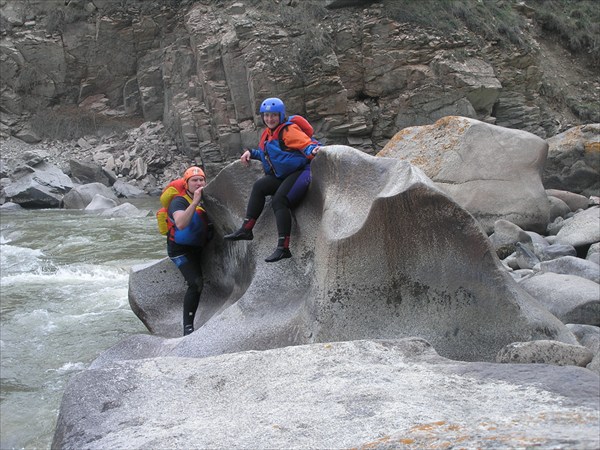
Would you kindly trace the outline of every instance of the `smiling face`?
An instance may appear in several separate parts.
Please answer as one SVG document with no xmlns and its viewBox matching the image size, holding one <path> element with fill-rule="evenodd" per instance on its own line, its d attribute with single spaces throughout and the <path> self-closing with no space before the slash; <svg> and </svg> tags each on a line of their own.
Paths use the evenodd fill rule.
<svg viewBox="0 0 600 450">
<path fill-rule="evenodd" d="M 279 125 L 280 121 L 280 114 L 277 112 L 266 112 L 264 113 L 263 114 L 263 120 L 265 124 L 268 128 L 274 129 L 275 128 Z"/>
</svg>

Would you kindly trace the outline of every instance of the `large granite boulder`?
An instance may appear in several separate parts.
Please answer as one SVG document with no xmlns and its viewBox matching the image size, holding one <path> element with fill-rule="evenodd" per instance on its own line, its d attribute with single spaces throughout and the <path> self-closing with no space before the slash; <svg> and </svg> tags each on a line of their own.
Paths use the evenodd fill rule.
<svg viewBox="0 0 600 450">
<path fill-rule="evenodd" d="M 462 448 L 598 448 L 599 377 L 589 370 L 575 366 L 562 367 L 543 364 L 506 364 L 452 361 L 439 356 L 426 341 L 418 338 L 393 341 L 359 341 L 326 343 L 198 358 L 154 358 L 119 362 L 107 367 L 93 368 L 73 375 L 65 391 L 51 449 L 72 449 L 147 448 L 170 449 L 244 448 L 251 449 L 324 448 L 388 449 L 395 448 L 437 448 L 442 443 L 457 443 Z"/>
<path fill-rule="evenodd" d="M 406 128 L 397 133 L 377 155 L 408 161 L 422 169 L 441 189 L 477 218 L 487 233 L 491 233 L 496 220 L 505 219 L 527 230 L 544 232 L 549 221 L 550 205 L 541 180 L 541 176 L 549 145 L 542 139 L 528 132 L 500 127 L 466 117 L 450 116 L 439 120 L 432 125 Z"/>
<path fill-rule="evenodd" d="M 313 163 L 313 182 L 303 203 L 296 211 L 291 247 L 293 258 L 269 265 L 263 261 L 276 244 L 275 222 L 269 205 L 255 226 L 253 241 L 226 243 L 220 236 L 240 225 L 252 182 L 261 172 L 245 168 L 238 162 L 229 165 L 206 187 L 207 208 L 215 217 L 217 236 L 205 252 L 205 284 L 196 331 L 174 346 L 168 342 L 155 341 L 155 345 L 165 345 L 164 354 L 196 357 L 309 343 L 362 339 L 382 339 L 419 336 L 429 340 L 443 356 L 464 360 L 494 360 L 497 351 L 511 342 L 550 338 L 575 345 L 575 337 L 557 320 L 516 284 L 501 264 L 487 238 L 471 215 L 436 187 L 419 169 L 402 160 L 369 156 L 348 146 L 325 146 Z M 150 329 L 167 337 L 180 336 L 181 305 L 184 287 L 180 279 L 171 276 L 174 269 L 166 261 L 132 272 L 129 303 Z M 128 359 L 138 337 L 133 337 L 108 352 L 103 358 Z M 154 293 L 169 293 L 161 303 Z"/>
</svg>

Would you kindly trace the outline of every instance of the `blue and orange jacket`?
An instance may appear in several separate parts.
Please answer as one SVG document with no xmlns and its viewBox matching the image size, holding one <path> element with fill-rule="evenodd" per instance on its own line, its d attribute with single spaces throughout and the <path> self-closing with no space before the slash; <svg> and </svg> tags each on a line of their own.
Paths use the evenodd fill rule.
<svg viewBox="0 0 600 450">
<path fill-rule="evenodd" d="M 306 166 L 314 157 L 311 152 L 316 147 L 320 145 L 320 143 L 307 134 L 295 123 L 289 120 L 272 130 L 268 128 L 264 130 L 261 136 L 258 149 L 251 149 L 251 158 L 262 162 L 265 174 L 271 174 L 281 179 Z"/>
</svg>

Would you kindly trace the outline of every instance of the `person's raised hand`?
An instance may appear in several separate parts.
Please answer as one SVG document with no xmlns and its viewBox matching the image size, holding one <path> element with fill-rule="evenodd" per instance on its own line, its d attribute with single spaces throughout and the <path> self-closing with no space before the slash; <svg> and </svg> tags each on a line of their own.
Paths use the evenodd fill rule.
<svg viewBox="0 0 600 450">
<path fill-rule="evenodd" d="M 251 156 L 251 154 L 249 150 L 247 149 L 245 149 L 244 153 L 241 155 L 240 159 L 243 165 L 248 166 L 250 162 Z"/>
<path fill-rule="evenodd" d="M 193 203 L 196 205 L 200 204 L 203 188 L 205 187 L 201 186 L 194 191 L 193 199 Z"/>
</svg>

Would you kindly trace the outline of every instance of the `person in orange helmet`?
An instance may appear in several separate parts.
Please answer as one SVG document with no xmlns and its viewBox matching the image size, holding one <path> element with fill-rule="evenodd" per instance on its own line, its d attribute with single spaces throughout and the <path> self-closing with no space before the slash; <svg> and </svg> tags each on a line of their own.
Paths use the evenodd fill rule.
<svg viewBox="0 0 600 450">
<path fill-rule="evenodd" d="M 205 174 L 201 168 L 194 166 L 187 169 L 183 174 L 185 194 L 173 197 L 169 204 L 167 218 L 168 229 L 167 236 L 167 254 L 181 272 L 188 286 L 184 297 L 183 312 L 183 332 L 184 336 L 191 334 L 194 330 L 194 321 L 203 288 L 203 279 L 201 263 L 201 256 L 203 247 L 212 236 L 212 225 L 206 211 L 202 205 L 202 192 L 206 184 Z"/>
</svg>

